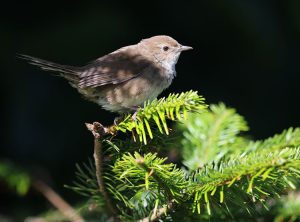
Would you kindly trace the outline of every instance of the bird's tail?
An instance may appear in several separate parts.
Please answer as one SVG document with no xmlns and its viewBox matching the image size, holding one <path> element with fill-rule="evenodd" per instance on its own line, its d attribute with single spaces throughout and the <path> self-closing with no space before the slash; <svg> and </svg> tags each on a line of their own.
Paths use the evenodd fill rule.
<svg viewBox="0 0 300 222">
<path fill-rule="evenodd" d="M 60 73 L 60 75 L 68 80 L 73 83 L 77 83 L 79 81 L 80 69 L 79 67 L 70 66 L 57 64 L 57 63 L 52 62 L 41 59 L 26 55 L 20 54 L 18 54 L 18 57 L 27 61 L 31 64 L 39 67 L 44 70 L 48 71 L 52 71 Z"/>
</svg>

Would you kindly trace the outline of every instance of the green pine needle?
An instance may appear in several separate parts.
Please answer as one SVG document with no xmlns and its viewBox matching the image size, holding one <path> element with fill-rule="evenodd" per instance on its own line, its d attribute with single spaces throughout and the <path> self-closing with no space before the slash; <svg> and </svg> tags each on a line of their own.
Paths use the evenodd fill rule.
<svg viewBox="0 0 300 222">
<path fill-rule="evenodd" d="M 144 107 L 138 110 L 134 120 L 132 114 L 128 114 L 123 121 L 118 124 L 115 128 L 115 130 L 124 132 L 131 131 L 137 134 L 140 142 L 147 144 L 147 137 L 153 138 L 153 133 L 151 127 L 154 127 L 154 125 L 159 128 L 160 133 L 168 135 L 169 133 L 169 128 L 167 123 L 167 119 L 176 120 L 186 119 L 186 111 L 193 112 L 200 112 L 206 109 L 207 107 L 202 96 L 198 95 L 197 91 L 189 91 L 184 93 L 178 94 L 171 94 L 166 98 L 156 99 L 152 101 L 148 101 L 144 103 Z"/>
<path fill-rule="evenodd" d="M 120 159 L 116 161 L 113 171 L 116 175 L 116 177 L 123 181 L 126 184 L 140 188 L 141 183 L 143 183 L 146 190 L 160 187 L 161 191 L 165 190 L 164 191 L 166 196 L 170 196 L 171 199 L 181 198 L 182 194 L 181 190 L 187 186 L 188 182 L 185 178 L 185 173 L 181 170 L 177 168 L 174 164 L 171 163 L 165 164 L 166 158 L 158 158 L 156 154 L 149 153 L 143 156 L 136 152 L 135 151 L 134 155 L 127 153 L 123 155 Z"/>
<path fill-rule="evenodd" d="M 260 150 L 259 152 L 252 152 L 246 155 L 243 154 L 239 156 L 233 157 L 229 160 L 218 164 L 209 164 L 193 176 L 193 181 L 196 185 L 192 188 L 195 192 L 194 204 L 199 204 L 202 195 L 206 195 L 207 192 L 211 192 L 212 196 L 216 195 L 215 189 L 222 189 L 222 191 L 219 195 L 219 202 L 222 203 L 226 200 L 226 195 L 244 197 L 238 204 L 238 199 L 233 198 L 235 203 L 241 207 L 248 207 L 244 203 L 251 201 L 260 201 L 265 199 L 266 197 L 279 195 L 287 188 L 296 189 L 295 182 L 293 181 L 300 179 L 300 145 L 299 148 L 290 148 L 288 147 L 281 150 L 274 151 L 270 153 L 269 149 Z M 207 200 L 205 202 L 207 205 Z"/>
</svg>

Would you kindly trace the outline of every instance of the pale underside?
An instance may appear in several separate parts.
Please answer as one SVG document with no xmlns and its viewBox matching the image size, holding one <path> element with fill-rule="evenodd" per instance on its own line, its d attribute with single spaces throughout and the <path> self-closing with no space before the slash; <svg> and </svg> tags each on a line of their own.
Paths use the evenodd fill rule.
<svg viewBox="0 0 300 222">
<path fill-rule="evenodd" d="M 143 56 L 136 54 L 135 46 L 127 46 L 99 59 L 82 68 L 86 70 L 80 74 L 79 87 L 74 85 L 86 98 L 98 104 L 107 110 L 120 113 L 127 112 L 131 112 L 142 106 L 145 101 L 154 99 L 165 89 L 170 85 L 176 73 L 175 70 L 175 64 L 172 66 L 166 66 L 158 62 L 154 63 Z M 123 54 L 122 51 L 126 51 L 127 52 Z"/>
</svg>

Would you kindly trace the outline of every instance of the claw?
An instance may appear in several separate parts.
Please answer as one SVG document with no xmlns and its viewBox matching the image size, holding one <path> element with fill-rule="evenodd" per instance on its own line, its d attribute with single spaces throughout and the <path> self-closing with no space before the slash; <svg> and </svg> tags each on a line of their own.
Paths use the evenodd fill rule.
<svg viewBox="0 0 300 222">
<path fill-rule="evenodd" d="M 137 116 L 138 110 L 136 110 L 133 114 L 131 118 L 135 121 L 137 121 Z"/>
<path fill-rule="evenodd" d="M 139 111 L 139 110 L 143 110 L 143 108 L 141 107 L 135 107 L 134 111 L 135 111 L 132 115 L 132 117 L 131 118 L 135 121 L 137 121 L 137 115 Z"/>
</svg>

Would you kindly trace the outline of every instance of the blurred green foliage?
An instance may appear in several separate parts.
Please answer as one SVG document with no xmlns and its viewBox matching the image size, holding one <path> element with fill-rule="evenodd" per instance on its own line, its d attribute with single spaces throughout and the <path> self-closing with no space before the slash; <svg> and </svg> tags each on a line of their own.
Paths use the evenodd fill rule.
<svg viewBox="0 0 300 222">
<path fill-rule="evenodd" d="M 276 214 L 274 222 L 279 222 L 286 221 L 290 222 L 299 221 L 300 217 L 300 191 L 296 192 L 291 192 L 287 195 L 282 197 L 274 207 L 273 206 L 272 212 L 275 216 Z"/>
<path fill-rule="evenodd" d="M 183 163 L 191 170 L 195 170 L 213 161 L 217 162 L 222 159 L 226 154 L 226 156 L 240 150 L 240 148 L 245 146 L 248 142 L 247 138 L 239 136 L 241 135 L 239 134 L 248 130 L 248 125 L 242 116 L 236 113 L 235 109 L 226 107 L 223 103 L 216 105 L 211 105 L 210 108 L 211 112 L 207 112 L 200 115 L 198 114 L 190 114 L 187 119 L 183 120 L 183 124 L 178 125 L 180 129 L 183 133 L 182 146 L 181 150 L 184 161 Z"/>
<path fill-rule="evenodd" d="M 31 179 L 29 175 L 26 171 L 19 167 L 8 161 L 0 161 L 0 181 L 3 181 L 12 189 L 18 194 L 21 195 L 25 195 L 28 191 L 30 187 L 31 183 Z"/>
</svg>

